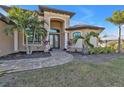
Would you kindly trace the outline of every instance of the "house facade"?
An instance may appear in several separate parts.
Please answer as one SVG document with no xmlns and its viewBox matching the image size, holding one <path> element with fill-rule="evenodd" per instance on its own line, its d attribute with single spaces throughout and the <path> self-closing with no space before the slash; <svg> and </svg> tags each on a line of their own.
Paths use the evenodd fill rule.
<svg viewBox="0 0 124 93">
<path fill-rule="evenodd" d="M 57 9 L 49 8 L 45 6 L 39 6 L 39 10 L 38 8 L 37 12 L 39 15 L 39 19 L 43 19 L 46 20 L 47 24 L 44 25 L 44 28 L 46 28 L 48 32 L 47 34 L 47 38 L 46 38 L 49 42 L 48 44 L 50 48 L 55 49 L 68 49 L 69 43 L 68 45 L 69 40 L 73 39 L 76 36 L 82 35 L 81 36 L 85 35 L 90 32 L 94 32 L 99 33 L 103 31 L 104 29 L 105 28 L 96 26 L 88 25 L 80 25 L 70 26 L 70 22 L 71 18 L 76 14 L 73 12 L 62 10 Z M 3 14 L 0 14 L 0 56 L 1 56 L 12 53 L 22 51 L 26 51 L 25 43 L 25 39 L 23 34 L 24 33 L 15 31 L 13 35 L 14 36 L 7 36 L 4 32 L 4 28 L 5 30 L 6 26 L 11 24 Z M 34 51 L 44 51 L 45 47 L 44 46 L 40 40 L 40 36 L 39 38 L 38 35 L 35 41 L 35 44 L 33 48 Z M 7 12 L 11 7 L 1 5 L 0 7 Z M 95 38 L 95 37 L 91 40 L 94 45 L 97 46 L 97 42 Z"/>
</svg>

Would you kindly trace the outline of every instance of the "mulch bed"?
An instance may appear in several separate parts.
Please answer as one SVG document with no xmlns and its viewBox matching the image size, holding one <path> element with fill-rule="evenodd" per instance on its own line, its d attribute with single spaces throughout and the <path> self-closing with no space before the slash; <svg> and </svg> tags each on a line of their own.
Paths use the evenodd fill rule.
<svg viewBox="0 0 124 93">
<path fill-rule="evenodd" d="M 50 52 L 34 51 L 36 52 L 34 52 L 31 54 L 27 55 L 26 52 L 22 52 L 14 53 L 4 56 L 0 57 L 0 60 L 10 60 L 23 59 L 37 58 L 41 58 L 50 57 L 51 56 Z"/>
</svg>

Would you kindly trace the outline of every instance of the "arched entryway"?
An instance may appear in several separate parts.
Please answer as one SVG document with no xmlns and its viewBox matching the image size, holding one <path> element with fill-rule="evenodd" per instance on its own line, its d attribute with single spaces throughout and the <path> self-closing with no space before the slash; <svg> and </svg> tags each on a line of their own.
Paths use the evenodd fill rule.
<svg viewBox="0 0 124 93">
<path fill-rule="evenodd" d="M 65 37 L 64 32 L 64 21 L 60 19 L 56 18 L 51 18 L 50 21 L 50 30 L 49 35 L 50 47 L 53 49 L 60 49 L 64 48 L 64 35 Z"/>
</svg>

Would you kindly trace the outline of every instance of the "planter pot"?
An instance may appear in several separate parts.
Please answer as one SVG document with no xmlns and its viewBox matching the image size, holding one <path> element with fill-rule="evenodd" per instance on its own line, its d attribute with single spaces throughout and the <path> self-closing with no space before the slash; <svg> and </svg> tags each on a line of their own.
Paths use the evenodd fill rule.
<svg viewBox="0 0 124 93">
<path fill-rule="evenodd" d="M 86 55 L 88 55 L 88 50 L 89 49 L 85 48 L 83 50 L 82 48 L 82 53 Z"/>
<path fill-rule="evenodd" d="M 50 48 L 50 46 L 48 45 L 46 45 L 44 51 L 45 52 L 49 52 Z"/>
</svg>

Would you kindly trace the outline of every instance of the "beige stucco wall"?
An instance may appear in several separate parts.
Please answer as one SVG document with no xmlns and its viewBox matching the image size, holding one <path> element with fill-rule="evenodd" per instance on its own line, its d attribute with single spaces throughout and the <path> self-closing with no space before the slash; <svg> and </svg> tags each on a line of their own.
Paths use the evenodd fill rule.
<svg viewBox="0 0 124 93">
<path fill-rule="evenodd" d="M 103 30 L 98 29 L 100 30 L 88 29 L 82 29 L 80 30 L 73 30 L 69 31 L 67 30 L 70 35 L 69 36 L 70 39 L 73 39 L 73 33 L 76 32 L 80 32 L 82 37 L 83 35 L 84 37 L 87 33 L 94 32 L 99 33 Z M 98 46 L 97 38 L 95 37 L 90 38 L 93 39 L 89 41 L 96 47 Z"/>
<path fill-rule="evenodd" d="M 76 32 L 80 32 L 82 36 L 84 36 L 88 33 L 93 32 L 99 33 L 103 30 L 99 30 L 89 29 L 83 29 L 79 30 L 73 30 L 69 31 L 67 30 L 70 35 L 70 37 L 68 38 L 73 39 L 73 33 Z"/>
<path fill-rule="evenodd" d="M 19 46 L 19 48 L 18 46 L 19 51 L 26 51 L 26 47 L 24 43 L 24 36 L 22 32 L 19 32 L 18 38 L 19 42 L 18 41 Z M 38 44 L 35 44 L 34 46 L 30 44 L 29 45 L 33 46 L 33 49 L 31 50 L 36 51 L 43 51 L 44 49 L 44 47 L 42 43 Z"/>
<path fill-rule="evenodd" d="M 15 52 L 14 51 L 14 43 L 13 45 L 14 41 L 13 43 L 14 39 L 13 41 L 13 36 L 7 36 L 4 31 L 4 30 L 7 25 L 8 24 L 3 23 L 5 22 L 0 21 L 0 56 L 1 56 Z"/>
<path fill-rule="evenodd" d="M 51 21 L 50 26 L 50 28 L 61 30 L 63 30 L 63 23 L 58 21 Z"/>
<path fill-rule="evenodd" d="M 50 27 L 51 25 L 51 19 L 53 18 L 63 20 L 63 30 L 60 31 L 62 31 L 61 34 L 60 39 L 61 37 L 61 43 L 60 41 L 61 45 L 60 45 L 62 49 L 64 48 L 66 43 L 67 43 L 67 38 L 66 40 L 65 35 L 66 32 L 65 28 L 69 27 L 70 23 L 70 16 L 65 14 L 56 13 L 45 11 L 44 14 L 44 18 L 48 24 L 49 25 L 45 25 L 45 27 L 48 31 L 52 28 Z M 49 36 L 49 32 L 48 35 Z M 49 37 L 47 38 L 49 39 Z"/>
<path fill-rule="evenodd" d="M 51 18 L 57 18 L 63 20 L 65 23 L 65 27 L 69 27 L 70 23 L 70 16 L 68 15 L 57 13 L 49 12 L 45 11 L 44 13 L 44 17 L 47 21 L 49 23 Z"/>
</svg>

